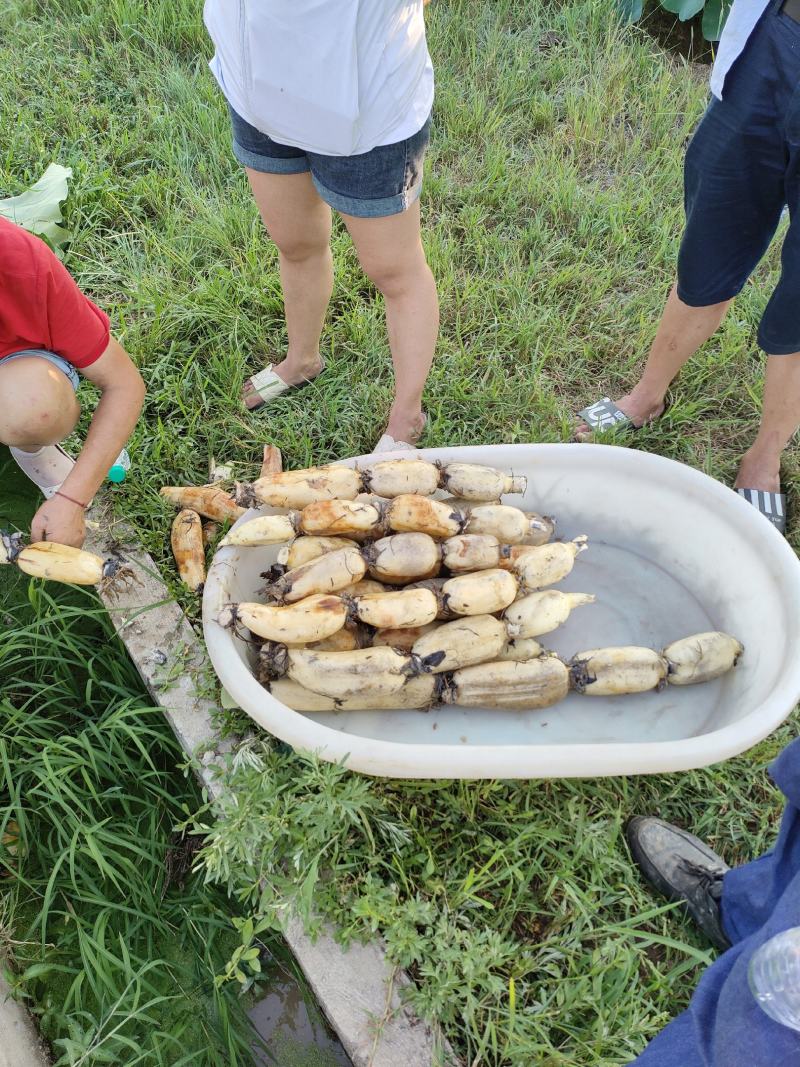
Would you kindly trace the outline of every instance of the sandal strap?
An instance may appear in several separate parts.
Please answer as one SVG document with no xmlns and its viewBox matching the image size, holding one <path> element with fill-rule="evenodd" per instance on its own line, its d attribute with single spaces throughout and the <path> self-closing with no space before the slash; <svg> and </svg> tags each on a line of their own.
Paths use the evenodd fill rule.
<svg viewBox="0 0 800 1067">
<path fill-rule="evenodd" d="M 604 398 L 581 410 L 579 414 L 590 428 L 596 430 L 605 430 L 614 426 L 633 425 L 632 421 L 609 397 Z"/>
<path fill-rule="evenodd" d="M 270 402 L 290 390 L 301 388 L 315 380 L 325 370 L 326 362 L 324 358 L 320 356 L 321 364 L 319 372 L 311 378 L 292 385 L 288 384 L 275 373 L 272 363 L 246 380 L 251 386 L 253 390 L 261 399 L 261 406 Z"/>
<path fill-rule="evenodd" d="M 251 376 L 248 380 L 253 389 L 265 404 L 288 391 L 291 387 L 277 375 L 271 364 Z"/>
</svg>

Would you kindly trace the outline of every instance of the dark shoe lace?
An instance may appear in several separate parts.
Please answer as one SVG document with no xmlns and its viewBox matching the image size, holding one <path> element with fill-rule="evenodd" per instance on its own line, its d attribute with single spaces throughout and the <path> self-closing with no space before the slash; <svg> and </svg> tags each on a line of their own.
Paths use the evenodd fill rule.
<svg viewBox="0 0 800 1067">
<path fill-rule="evenodd" d="M 697 879 L 700 888 L 716 901 L 720 900 L 722 893 L 724 871 L 718 868 L 712 868 L 696 864 L 686 858 L 679 858 L 678 864 L 686 873 Z"/>
</svg>

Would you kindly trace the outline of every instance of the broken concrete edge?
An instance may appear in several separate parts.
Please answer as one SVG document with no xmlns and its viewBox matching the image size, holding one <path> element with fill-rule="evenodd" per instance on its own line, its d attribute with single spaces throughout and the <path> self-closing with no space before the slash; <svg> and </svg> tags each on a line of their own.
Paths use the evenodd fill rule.
<svg viewBox="0 0 800 1067">
<path fill-rule="evenodd" d="M 177 739 L 212 800 L 222 795 L 226 756 L 233 744 L 219 739 L 212 718 L 218 704 L 206 695 L 215 677 L 202 640 L 168 590 L 152 558 L 136 546 L 135 532 L 124 523 L 110 523 L 107 516 L 97 516 L 101 520 L 87 539 L 87 548 L 105 557 L 113 551 L 123 554 L 136 579 L 118 590 L 112 584 L 99 592 L 115 627 L 155 703 L 162 708 Z M 295 916 L 287 921 L 284 936 L 324 1013 L 356 1067 L 446 1067 L 460 1062 L 436 1028 L 418 1018 L 401 1000 L 401 990 L 412 980 L 388 961 L 383 944 L 378 940 L 342 948 L 329 925 L 314 940 L 306 933 L 302 921 Z"/>
<path fill-rule="evenodd" d="M 6 977 L 5 971 L 10 965 L 4 954 L 0 953 L 0 1047 L 0 1067 L 51 1067 L 51 1060 L 46 1046 L 24 1001 L 16 998 L 13 990 Z"/>
</svg>

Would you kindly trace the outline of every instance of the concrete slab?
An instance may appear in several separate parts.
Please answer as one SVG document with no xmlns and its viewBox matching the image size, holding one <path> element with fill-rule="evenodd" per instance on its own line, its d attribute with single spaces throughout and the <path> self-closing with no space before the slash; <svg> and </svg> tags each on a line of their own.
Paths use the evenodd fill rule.
<svg viewBox="0 0 800 1067">
<path fill-rule="evenodd" d="M 22 1002 L 12 999 L 9 985 L 0 970 L 0 1067 L 51 1067 L 51 1060 L 34 1024 L 32 1017 Z"/>
<path fill-rule="evenodd" d="M 218 705 L 210 696 L 219 689 L 203 643 L 164 584 L 151 557 L 136 547 L 135 533 L 122 523 L 111 523 L 98 506 L 92 516 L 99 524 L 91 533 L 86 547 L 104 556 L 120 550 L 134 571 L 136 581 L 123 589 L 100 592 L 116 628 L 154 700 L 162 707 L 179 742 L 189 758 L 198 754 L 197 771 L 212 799 L 222 791 L 216 771 L 229 745 L 221 743 L 212 725 L 212 714 Z M 299 919 L 290 919 L 285 937 L 321 1007 L 356 1067 L 444 1067 L 459 1061 L 430 1026 L 419 1019 L 400 1002 L 400 990 L 410 979 L 391 965 L 379 940 L 342 950 L 329 927 L 312 943 Z"/>
</svg>

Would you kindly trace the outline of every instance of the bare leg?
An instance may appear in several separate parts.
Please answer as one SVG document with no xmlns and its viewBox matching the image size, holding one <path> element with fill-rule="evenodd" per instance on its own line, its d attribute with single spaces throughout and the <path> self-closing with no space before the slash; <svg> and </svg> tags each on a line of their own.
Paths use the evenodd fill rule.
<svg viewBox="0 0 800 1067">
<path fill-rule="evenodd" d="M 641 378 L 631 391 L 616 401 L 617 406 L 630 417 L 635 426 L 640 426 L 659 417 L 663 410 L 667 389 L 682 367 L 716 331 L 732 301 L 727 301 L 703 307 L 693 307 L 681 302 L 674 286 L 668 299 Z M 589 433 L 590 428 L 583 424 L 576 431 L 577 437 Z"/>
<path fill-rule="evenodd" d="M 406 212 L 382 218 L 343 217 L 356 248 L 364 271 L 384 296 L 390 349 L 395 373 L 395 395 L 386 432 L 397 440 L 415 443 L 423 428 L 422 393 L 433 359 L 439 326 L 439 308 L 435 281 L 426 261 L 420 235 L 420 209 L 417 201 Z"/>
<path fill-rule="evenodd" d="M 742 458 L 735 486 L 771 492 L 778 492 L 780 487 L 780 460 L 783 451 L 800 425 L 800 353 L 786 355 L 768 356 L 760 427 L 754 443 Z"/>
<path fill-rule="evenodd" d="M 275 372 L 289 384 L 298 384 L 317 375 L 322 365 L 319 353 L 319 343 L 333 284 L 333 265 L 330 247 L 331 227 L 331 210 L 317 194 L 309 173 L 278 175 L 248 169 L 247 173 L 265 228 L 278 248 L 288 339 L 287 358 L 274 366 Z M 242 392 L 248 407 L 259 406 L 259 399 L 247 382 Z"/>
<path fill-rule="evenodd" d="M 76 425 L 80 412 L 80 406 L 71 385 L 63 373 L 47 361 L 37 357 L 15 359 L 7 363 L 0 362 L 0 442 L 27 452 L 35 452 L 44 446 L 56 444 L 69 435 Z"/>
</svg>

